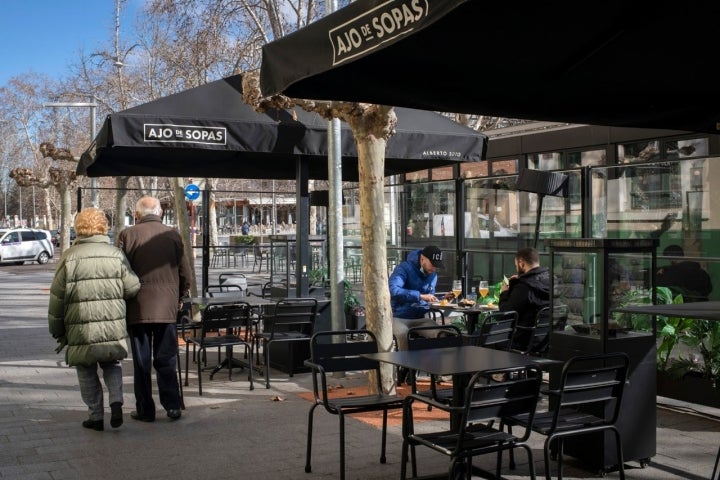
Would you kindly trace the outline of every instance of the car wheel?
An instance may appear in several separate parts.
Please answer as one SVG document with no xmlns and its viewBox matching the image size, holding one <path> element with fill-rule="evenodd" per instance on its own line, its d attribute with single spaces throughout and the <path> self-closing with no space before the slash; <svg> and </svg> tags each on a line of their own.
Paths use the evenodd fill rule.
<svg viewBox="0 0 720 480">
<path fill-rule="evenodd" d="M 37 258 L 37 262 L 40 264 L 44 264 L 48 263 L 49 259 L 50 258 L 48 253 L 44 251 L 40 253 Z"/>
</svg>

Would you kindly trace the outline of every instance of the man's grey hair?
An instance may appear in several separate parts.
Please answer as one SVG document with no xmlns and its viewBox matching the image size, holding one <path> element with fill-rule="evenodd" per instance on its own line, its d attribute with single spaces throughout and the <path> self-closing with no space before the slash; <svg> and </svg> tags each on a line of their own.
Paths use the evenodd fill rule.
<svg viewBox="0 0 720 480">
<path fill-rule="evenodd" d="M 148 215 L 153 215 L 162 216 L 162 210 L 160 202 L 156 197 L 146 196 L 139 199 L 136 204 L 136 211 L 141 218 L 142 218 Z"/>
</svg>

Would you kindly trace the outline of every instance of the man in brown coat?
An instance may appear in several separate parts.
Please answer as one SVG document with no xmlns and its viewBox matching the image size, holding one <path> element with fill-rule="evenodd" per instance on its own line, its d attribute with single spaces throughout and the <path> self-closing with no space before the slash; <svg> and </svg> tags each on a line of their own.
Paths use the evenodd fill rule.
<svg viewBox="0 0 720 480">
<path fill-rule="evenodd" d="M 152 396 L 151 367 L 155 367 L 160 403 L 165 409 L 169 418 L 175 420 L 181 418 L 181 402 L 176 363 L 178 345 L 176 320 L 181 298 L 189 292 L 192 279 L 192 272 L 184 250 L 179 232 L 161 223 L 162 211 L 158 198 L 146 196 L 137 201 L 135 215 L 137 225 L 125 229 L 118 235 L 117 244 L 125 253 L 133 269 L 140 278 L 142 286 L 137 297 L 127 302 L 127 315 L 128 331 L 131 342 L 134 370 L 134 390 L 137 409 L 130 414 L 133 419 L 148 422 L 155 421 L 155 403 Z"/>
</svg>

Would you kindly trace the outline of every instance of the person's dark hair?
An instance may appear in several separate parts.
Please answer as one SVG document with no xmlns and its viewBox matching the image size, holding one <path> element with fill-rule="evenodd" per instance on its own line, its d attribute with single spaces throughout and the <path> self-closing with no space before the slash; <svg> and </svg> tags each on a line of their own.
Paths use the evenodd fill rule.
<svg viewBox="0 0 720 480">
<path fill-rule="evenodd" d="M 518 250 L 515 257 L 522 260 L 526 263 L 531 264 L 529 265 L 534 265 L 539 263 L 539 256 L 538 251 L 534 248 L 530 247 L 526 247 Z"/>
<path fill-rule="evenodd" d="M 668 246 L 664 249 L 663 254 L 665 256 L 673 256 L 680 257 L 684 256 L 684 252 L 681 246 L 674 244 Z"/>
</svg>

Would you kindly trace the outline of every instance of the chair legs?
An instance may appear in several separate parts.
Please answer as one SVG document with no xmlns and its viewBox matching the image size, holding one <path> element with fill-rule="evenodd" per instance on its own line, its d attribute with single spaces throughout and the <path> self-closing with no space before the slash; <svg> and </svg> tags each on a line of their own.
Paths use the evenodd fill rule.
<svg viewBox="0 0 720 480">
<path fill-rule="evenodd" d="M 718 467 L 720 463 L 720 448 L 719 446 L 713 470 L 711 477 L 711 480 L 720 480 L 720 471 L 718 471 Z M 717 472 L 717 476 L 716 478 L 716 474 Z"/>
<path fill-rule="evenodd" d="M 551 451 L 550 447 L 553 441 L 557 441 L 557 455 L 558 471 L 557 480 L 563 480 L 563 460 L 564 438 L 575 435 L 589 432 L 585 431 L 583 432 L 568 432 L 568 434 L 558 433 L 547 437 L 544 446 L 544 452 L 545 474 L 546 480 L 552 480 L 550 469 Z M 616 444 L 616 453 L 618 461 L 618 470 L 620 479 L 625 480 L 624 461 L 621 437 L 618 428 L 611 426 L 595 431 L 600 431 L 611 430 L 615 436 Z"/>
<path fill-rule="evenodd" d="M 339 455 L 340 461 L 340 473 L 339 480 L 345 480 L 345 463 L 346 459 L 345 452 L 345 417 L 342 411 L 338 412 L 339 422 L 339 427 L 340 449 Z M 308 429 L 307 438 L 306 459 L 305 472 L 310 474 L 311 470 L 312 437 L 313 427 L 313 417 L 315 409 L 319 404 L 315 403 L 310 409 L 308 416 Z M 386 450 L 387 422 L 388 412 L 385 408 L 383 411 L 383 423 L 380 462 L 385 465 L 386 461 Z M 403 449 L 403 456 L 406 456 L 405 450 Z M 403 473 L 404 471 L 404 462 L 403 464 Z M 403 475 L 401 478 L 405 478 Z"/>
</svg>

